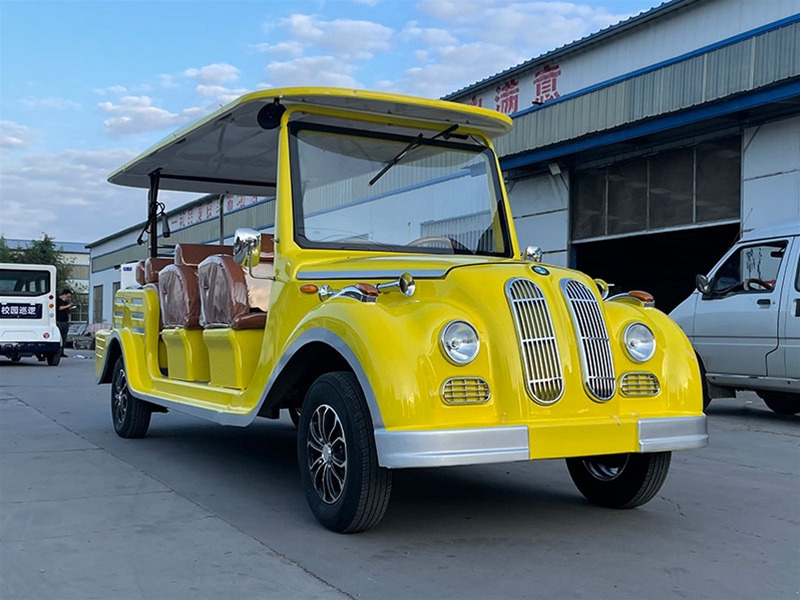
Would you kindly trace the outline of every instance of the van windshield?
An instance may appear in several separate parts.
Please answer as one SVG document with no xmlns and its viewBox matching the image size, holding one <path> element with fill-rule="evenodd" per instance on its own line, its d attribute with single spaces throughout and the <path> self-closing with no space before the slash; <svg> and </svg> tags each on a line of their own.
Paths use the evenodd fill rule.
<svg viewBox="0 0 800 600">
<path fill-rule="evenodd" d="M 51 289 L 50 284 L 51 273 L 46 270 L 26 270 L 2 268 L 0 271 L 0 296 L 38 296 L 50 293 Z"/>
<path fill-rule="evenodd" d="M 510 245 L 494 154 L 490 149 L 463 136 L 456 142 L 434 131 L 410 136 L 306 124 L 294 124 L 291 141 L 296 240 L 301 247 L 446 254 L 510 256 Z"/>
</svg>

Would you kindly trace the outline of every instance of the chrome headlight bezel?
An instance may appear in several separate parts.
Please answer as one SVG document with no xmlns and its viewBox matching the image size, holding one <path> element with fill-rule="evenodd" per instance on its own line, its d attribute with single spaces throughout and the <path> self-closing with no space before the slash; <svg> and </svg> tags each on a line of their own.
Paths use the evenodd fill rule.
<svg viewBox="0 0 800 600">
<path fill-rule="evenodd" d="M 455 365 L 460 366 L 469 364 L 475 360 L 480 350 L 480 339 L 474 326 L 463 320 L 454 320 L 449 322 L 443 327 L 439 336 L 439 345 L 442 353 L 448 361 Z M 459 355 L 460 348 L 465 345 L 463 341 L 456 343 L 455 334 L 456 329 L 467 327 L 474 337 L 474 341 L 468 341 L 467 344 L 474 344 L 474 350 L 467 352 L 462 351 Z"/>
<path fill-rule="evenodd" d="M 642 363 L 649 361 L 654 356 L 656 349 L 656 340 L 653 331 L 645 324 L 641 322 L 635 322 L 628 325 L 625 329 L 623 335 L 623 344 L 629 357 L 635 362 Z M 635 344 L 631 344 L 632 329 L 636 333 L 635 328 L 642 328 L 650 339 L 643 344 L 641 343 Z M 649 350 L 645 348 L 644 352 L 638 349 L 645 344 L 649 344 Z"/>
</svg>

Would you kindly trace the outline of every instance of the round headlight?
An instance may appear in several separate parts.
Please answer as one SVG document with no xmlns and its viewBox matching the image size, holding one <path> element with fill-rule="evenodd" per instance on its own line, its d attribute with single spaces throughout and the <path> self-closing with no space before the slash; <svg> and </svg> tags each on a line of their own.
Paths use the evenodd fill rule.
<svg viewBox="0 0 800 600">
<path fill-rule="evenodd" d="M 626 350 L 632 359 L 638 362 L 644 362 L 652 358 L 655 351 L 656 345 L 654 334 L 647 326 L 641 323 L 633 323 L 626 328 L 624 334 L 624 341 Z"/>
<path fill-rule="evenodd" d="M 470 325 L 463 321 L 452 321 L 444 327 L 440 338 L 442 350 L 446 357 L 455 364 L 460 365 L 464 365 L 473 361 L 478 354 L 480 343 L 476 330 Z"/>
</svg>

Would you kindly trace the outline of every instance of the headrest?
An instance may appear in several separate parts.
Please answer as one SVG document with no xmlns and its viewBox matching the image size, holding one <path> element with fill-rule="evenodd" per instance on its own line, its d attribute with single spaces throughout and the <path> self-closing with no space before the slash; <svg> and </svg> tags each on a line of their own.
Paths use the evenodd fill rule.
<svg viewBox="0 0 800 600">
<path fill-rule="evenodd" d="M 172 264 L 165 267 L 160 274 L 159 290 L 162 322 L 165 328 L 178 327 L 189 329 L 199 329 L 200 305 L 200 298 L 197 275 L 197 270 L 189 266 Z"/>
<path fill-rule="evenodd" d="M 249 312 L 247 285 L 243 268 L 233 261 L 232 257 L 215 255 L 204 260 L 198 268 L 201 309 L 200 324 L 204 327 L 230 327 L 235 317 Z"/>
<path fill-rule="evenodd" d="M 146 284 L 144 268 L 144 259 L 137 262 L 134 270 L 135 274 L 135 280 L 140 286 L 144 286 Z"/>
<path fill-rule="evenodd" d="M 219 255 L 233 255 L 233 246 L 194 244 L 177 244 L 175 248 L 174 263 L 180 265 L 197 266 L 205 259 L 210 256 Z"/>
</svg>

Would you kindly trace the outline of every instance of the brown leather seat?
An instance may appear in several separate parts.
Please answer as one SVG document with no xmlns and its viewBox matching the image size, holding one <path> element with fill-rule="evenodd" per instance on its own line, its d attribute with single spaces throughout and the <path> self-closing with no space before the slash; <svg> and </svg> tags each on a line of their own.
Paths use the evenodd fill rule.
<svg viewBox="0 0 800 600">
<path fill-rule="evenodd" d="M 151 258 L 153 257 L 145 259 L 143 266 L 144 273 L 143 274 L 145 284 L 158 284 L 160 271 L 167 266 L 173 264 L 173 260 L 169 258 Z"/>
<path fill-rule="evenodd" d="M 161 313 L 163 327 L 170 328 L 201 329 L 200 322 L 200 297 L 198 284 L 197 269 L 189 266 L 173 264 L 163 268 L 159 274 L 158 283 Z"/>
<path fill-rule="evenodd" d="M 139 286 L 143 286 L 146 284 L 144 272 L 144 266 L 145 260 L 141 260 L 136 263 L 135 269 L 134 267 L 135 279 Z"/>
<path fill-rule="evenodd" d="M 204 328 L 263 329 L 266 323 L 266 307 L 251 305 L 248 284 L 244 269 L 228 255 L 207 257 L 198 267 L 201 309 L 200 323 Z"/>
</svg>

